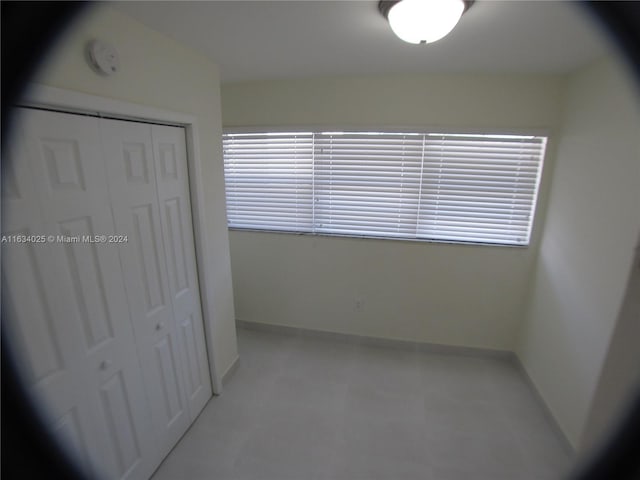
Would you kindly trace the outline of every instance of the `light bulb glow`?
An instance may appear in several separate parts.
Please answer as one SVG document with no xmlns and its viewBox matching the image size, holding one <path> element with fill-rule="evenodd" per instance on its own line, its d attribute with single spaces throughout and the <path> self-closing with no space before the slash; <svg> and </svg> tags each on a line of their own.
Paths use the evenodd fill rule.
<svg viewBox="0 0 640 480">
<path fill-rule="evenodd" d="M 457 24 L 464 10 L 464 0 L 402 0 L 394 5 L 388 12 L 388 21 L 395 34 L 401 39 L 409 43 L 417 44 L 434 42 L 446 36 Z"/>
</svg>

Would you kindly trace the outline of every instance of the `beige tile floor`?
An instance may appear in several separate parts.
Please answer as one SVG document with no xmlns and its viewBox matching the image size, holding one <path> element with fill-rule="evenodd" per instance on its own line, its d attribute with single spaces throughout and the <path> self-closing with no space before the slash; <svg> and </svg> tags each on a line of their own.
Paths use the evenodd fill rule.
<svg viewBox="0 0 640 480">
<path fill-rule="evenodd" d="M 238 368 L 226 385 L 222 395 L 211 400 L 197 420 L 154 475 L 153 480 L 367 480 L 371 479 L 408 480 L 553 480 L 560 479 L 571 466 L 570 454 L 550 424 L 540 405 L 514 365 L 506 359 L 428 353 L 423 351 L 366 345 L 342 341 L 240 329 L 238 333 L 241 360 Z"/>
</svg>

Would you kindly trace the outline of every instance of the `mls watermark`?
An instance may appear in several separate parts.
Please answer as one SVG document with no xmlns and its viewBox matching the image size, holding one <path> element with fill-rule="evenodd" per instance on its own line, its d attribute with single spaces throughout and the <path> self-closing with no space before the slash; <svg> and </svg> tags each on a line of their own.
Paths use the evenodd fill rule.
<svg viewBox="0 0 640 480">
<path fill-rule="evenodd" d="M 40 235 L 18 234 L 12 235 L 2 235 L 0 238 L 0 244 L 45 243 L 80 244 L 94 244 L 117 243 L 128 243 L 128 235 L 91 235 L 87 234 L 79 235 Z"/>
</svg>

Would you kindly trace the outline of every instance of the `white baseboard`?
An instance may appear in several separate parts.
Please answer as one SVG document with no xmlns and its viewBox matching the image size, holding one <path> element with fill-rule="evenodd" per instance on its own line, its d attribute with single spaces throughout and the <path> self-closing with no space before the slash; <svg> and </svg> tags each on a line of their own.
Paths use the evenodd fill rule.
<svg viewBox="0 0 640 480">
<path fill-rule="evenodd" d="M 236 356 L 234 360 L 224 373 L 222 377 L 222 382 L 223 386 L 226 385 L 226 384 L 236 371 L 238 369 L 240 357 Z"/>
<path fill-rule="evenodd" d="M 283 325 L 261 323 L 236 319 L 236 326 L 243 329 L 261 331 L 301 337 L 318 338 L 346 343 L 401 349 L 462 356 L 501 358 L 506 359 L 512 359 L 515 355 L 510 351 L 485 348 L 438 344 L 434 343 L 410 341 L 410 340 L 375 337 L 302 328 Z"/>
</svg>

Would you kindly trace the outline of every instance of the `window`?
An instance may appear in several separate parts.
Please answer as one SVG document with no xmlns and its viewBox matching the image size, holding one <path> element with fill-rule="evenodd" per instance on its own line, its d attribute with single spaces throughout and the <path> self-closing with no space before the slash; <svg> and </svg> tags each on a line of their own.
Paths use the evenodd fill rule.
<svg viewBox="0 0 640 480">
<path fill-rule="evenodd" d="M 225 133 L 223 137 L 227 208 L 229 228 L 313 233 L 318 234 L 515 245 L 528 245 L 547 138 L 538 136 L 375 132 L 263 132 L 259 133 Z"/>
</svg>

